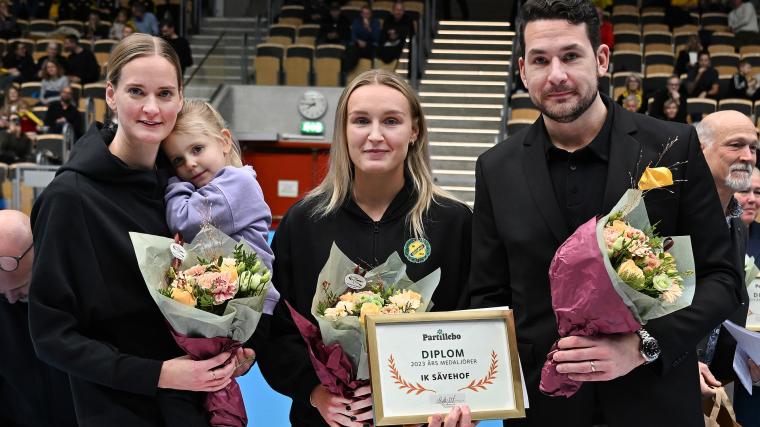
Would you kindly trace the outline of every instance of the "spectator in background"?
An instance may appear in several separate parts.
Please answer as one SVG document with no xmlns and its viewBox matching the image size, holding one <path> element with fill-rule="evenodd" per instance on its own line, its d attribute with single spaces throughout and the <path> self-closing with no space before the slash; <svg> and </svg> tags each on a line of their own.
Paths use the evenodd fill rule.
<svg viewBox="0 0 760 427">
<path fill-rule="evenodd" d="M 128 23 L 124 28 L 122 31 L 122 38 L 124 38 L 135 33 L 136 31 L 135 27 L 131 24 Z"/>
<path fill-rule="evenodd" d="M 636 113 L 640 111 L 641 105 L 641 98 L 640 98 L 634 94 L 631 94 L 623 100 L 622 105 L 628 111 Z"/>
<path fill-rule="evenodd" d="M 159 33 L 158 21 L 156 17 L 153 13 L 146 11 L 146 7 L 140 2 L 135 2 L 132 6 L 133 23 L 137 32 L 144 33 L 157 36 Z"/>
<path fill-rule="evenodd" d="M 699 55 L 703 50 L 699 37 L 696 35 L 692 35 L 688 40 L 687 47 L 679 52 L 677 58 L 674 73 L 679 76 L 688 72 L 692 68 L 696 67 Z"/>
<path fill-rule="evenodd" d="M 108 0 L 96 0 L 91 8 L 91 10 L 98 13 L 101 18 L 110 21 L 114 20 L 117 13 L 117 9 L 119 9 L 119 4 L 124 3 L 120 1 Z"/>
<path fill-rule="evenodd" d="M 757 40 L 758 28 L 757 16 L 754 5 L 749 0 L 730 0 L 733 8 L 728 14 L 728 25 L 736 36 L 736 40 L 739 45 L 742 45 L 744 41 L 753 40 Z"/>
<path fill-rule="evenodd" d="M 94 42 L 94 41 L 108 38 L 109 34 L 109 29 L 106 25 L 102 24 L 100 16 L 98 13 L 93 11 L 89 13 L 87 23 L 86 21 L 83 34 L 83 38 Z"/>
<path fill-rule="evenodd" d="M 34 254 L 32 234 L 29 218 L 23 212 L 8 209 L 0 211 L 0 274 L 0 344 L 4 348 L 0 355 L 0 400 L 3 406 L 0 416 L 0 425 L 7 427 L 40 427 L 44 426 L 71 427 L 77 426 L 68 378 L 65 374 L 51 367 L 37 358 L 29 333 L 27 300 Z"/>
<path fill-rule="evenodd" d="M 680 78 L 675 74 L 667 79 L 666 87 L 655 92 L 651 108 L 649 112 L 651 116 L 660 119 L 685 123 L 687 122 L 687 109 L 686 100 L 688 97 L 685 89 L 681 84 Z M 675 117 L 671 119 L 667 116 L 665 104 L 669 102 L 676 106 L 677 111 Z"/>
<path fill-rule="evenodd" d="M 13 77 L 13 82 L 22 83 L 35 80 L 35 65 L 25 43 L 17 42 L 12 44 L 8 53 L 3 57 L 2 61 L 3 67 L 7 69 L 9 74 Z"/>
<path fill-rule="evenodd" d="M 354 69 L 360 58 L 374 59 L 377 47 L 379 43 L 381 28 L 380 22 L 372 16 L 372 10 L 366 5 L 361 8 L 360 15 L 355 18 L 351 26 L 351 42 L 347 49 L 344 61 L 344 71 L 349 71 Z"/>
<path fill-rule="evenodd" d="M 321 44 L 329 43 L 334 44 L 340 44 L 345 46 L 349 43 L 351 36 L 350 22 L 341 13 L 339 2 L 331 2 L 328 13 L 324 15 L 320 25 L 320 31 L 317 42 Z"/>
<path fill-rule="evenodd" d="M 679 120 L 679 105 L 672 99 L 667 99 L 664 103 L 662 113 L 663 115 L 662 120 L 669 121 L 677 122 L 686 123 L 684 119 L 684 121 Z"/>
<path fill-rule="evenodd" d="M 80 114 L 76 106 L 73 95 L 73 91 L 71 87 L 66 87 L 61 90 L 60 100 L 48 104 L 48 110 L 45 116 L 45 125 L 48 129 L 48 133 L 62 133 L 64 125 L 68 123 L 74 129 L 74 134 L 77 139 L 83 135 L 83 126 Z"/>
<path fill-rule="evenodd" d="M 705 98 L 709 98 L 716 99 L 719 91 L 719 78 L 717 70 L 711 64 L 710 52 L 706 51 L 699 52 L 697 65 L 689 69 L 685 83 L 687 90 L 688 97 Z"/>
<path fill-rule="evenodd" d="M 405 13 L 404 7 L 402 1 L 398 1 L 393 4 L 392 13 L 383 23 L 377 55 L 380 60 L 385 63 L 391 63 L 400 57 L 407 38 L 414 36 L 414 27 L 412 19 L 409 15 Z"/>
<path fill-rule="evenodd" d="M 38 6 L 40 2 L 36 0 L 13 0 L 13 13 L 17 18 L 22 19 L 26 19 L 28 20 L 37 18 L 37 12 Z"/>
<path fill-rule="evenodd" d="M 0 129 L 5 129 L 9 127 L 10 117 L 29 110 L 29 105 L 21 98 L 19 90 L 14 86 L 7 88 L 3 106 L 0 109 Z"/>
<path fill-rule="evenodd" d="M 183 37 L 179 36 L 176 32 L 175 26 L 173 22 L 168 19 L 161 24 L 161 37 L 169 43 L 176 52 L 179 58 L 182 72 L 183 74 L 187 68 L 193 65 L 192 52 L 188 40 Z"/>
<path fill-rule="evenodd" d="M 755 101 L 760 93 L 758 89 L 760 86 L 760 74 L 753 74 L 751 64 L 746 60 L 742 60 L 739 64 L 738 72 L 733 75 L 731 81 L 731 85 L 729 97 L 732 98 L 737 98 Z"/>
<path fill-rule="evenodd" d="M 321 0 L 305 0 L 304 3 L 304 23 L 311 24 L 320 24 L 326 14 L 326 10 L 325 3 Z"/>
<path fill-rule="evenodd" d="M 20 122 L 20 118 L 18 114 L 13 114 L 9 117 L 8 124 L 8 128 L 4 130 L 0 130 L 0 162 L 9 164 L 21 162 L 26 162 L 33 161 L 32 150 L 33 144 L 27 135 L 22 130 Z"/>
<path fill-rule="evenodd" d="M 67 63 L 68 67 L 66 71 L 70 82 L 84 84 L 96 82 L 100 76 L 100 67 L 93 53 L 79 45 L 79 40 L 77 36 L 73 35 L 67 35 L 64 40 L 64 49 L 70 54 L 67 58 Z"/>
<path fill-rule="evenodd" d="M 69 86 L 69 80 L 58 63 L 53 60 L 48 60 L 43 71 L 40 92 L 40 104 L 47 105 L 52 102 L 60 100 L 60 95 L 62 90 Z"/>
<path fill-rule="evenodd" d="M 443 16 L 444 20 L 451 20 L 453 16 L 452 9 L 451 0 L 444 0 L 442 6 Z M 467 3 L 468 0 L 456 0 L 460 10 L 462 20 L 469 20 L 469 9 Z"/>
<path fill-rule="evenodd" d="M 52 60 L 58 63 L 63 72 L 65 73 L 66 67 L 66 60 L 60 53 L 60 45 L 56 42 L 49 42 L 46 48 L 46 56 L 40 57 L 36 64 L 37 74 L 38 78 L 42 79 L 42 74 L 44 70 L 44 65 L 48 60 Z"/>
<path fill-rule="evenodd" d="M 124 8 L 120 8 L 111 27 L 109 34 L 109 38 L 116 40 L 121 40 L 124 36 L 123 32 L 128 20 L 128 11 Z"/>
<path fill-rule="evenodd" d="M 10 13 L 9 8 L 7 3 L 3 2 L 4 3 L 0 3 L 0 38 L 10 39 L 12 38 L 19 37 L 21 33 L 16 21 L 16 18 Z"/>
<path fill-rule="evenodd" d="M 600 24 L 600 39 L 601 43 L 607 45 L 612 51 L 614 48 L 614 37 L 613 28 L 612 24 L 604 13 L 603 9 L 598 6 L 596 6 L 597 13 Z"/>
<path fill-rule="evenodd" d="M 617 99 L 618 104 L 628 109 L 630 104 L 625 102 L 632 96 L 637 98 L 637 109 L 632 111 L 644 113 L 646 110 L 646 105 L 641 77 L 635 74 L 631 74 L 626 81 L 626 87 Z"/>
</svg>

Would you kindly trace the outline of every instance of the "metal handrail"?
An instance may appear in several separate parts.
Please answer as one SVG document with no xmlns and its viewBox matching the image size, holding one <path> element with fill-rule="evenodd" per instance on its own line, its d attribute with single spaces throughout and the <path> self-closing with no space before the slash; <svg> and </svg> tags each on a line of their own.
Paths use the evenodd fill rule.
<svg viewBox="0 0 760 427">
<path fill-rule="evenodd" d="M 192 74 L 186 79 L 184 83 L 184 87 L 187 87 L 197 73 L 202 67 L 210 55 L 217 47 L 220 42 L 224 37 L 226 35 L 226 31 L 223 31 L 215 41 L 214 43 L 201 60 L 197 67 L 194 69 Z"/>
<path fill-rule="evenodd" d="M 509 117 L 509 100 L 511 96 L 512 83 L 516 68 L 516 56 L 518 53 L 518 42 L 516 43 L 513 39 L 512 47 L 512 51 L 510 59 L 510 63 L 505 90 L 505 96 L 502 107 L 502 113 L 499 132 L 498 139 L 495 143 L 501 142 L 509 136 L 507 133 L 507 124 Z M 517 2 L 517 9 L 516 16 L 520 16 L 521 6 L 521 2 Z M 515 30 L 515 38 L 517 38 L 516 29 Z"/>
</svg>

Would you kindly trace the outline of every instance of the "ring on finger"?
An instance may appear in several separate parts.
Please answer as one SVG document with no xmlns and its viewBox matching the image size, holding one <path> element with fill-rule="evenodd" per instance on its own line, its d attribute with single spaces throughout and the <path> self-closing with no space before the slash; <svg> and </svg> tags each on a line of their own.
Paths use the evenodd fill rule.
<svg viewBox="0 0 760 427">
<path fill-rule="evenodd" d="M 596 368 L 594 362 L 595 361 L 589 361 L 590 365 L 590 368 L 592 373 L 596 372 Z"/>
</svg>

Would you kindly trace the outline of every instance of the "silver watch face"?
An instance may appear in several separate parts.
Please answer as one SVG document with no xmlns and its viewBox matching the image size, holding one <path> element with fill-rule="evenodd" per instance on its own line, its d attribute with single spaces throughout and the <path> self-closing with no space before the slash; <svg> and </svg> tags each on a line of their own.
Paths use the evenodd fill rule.
<svg viewBox="0 0 760 427">
<path fill-rule="evenodd" d="M 641 340 L 640 351 L 643 357 L 649 362 L 653 361 L 659 357 L 660 353 L 660 349 L 656 339 L 655 339 L 644 330 L 638 331 Z"/>
</svg>

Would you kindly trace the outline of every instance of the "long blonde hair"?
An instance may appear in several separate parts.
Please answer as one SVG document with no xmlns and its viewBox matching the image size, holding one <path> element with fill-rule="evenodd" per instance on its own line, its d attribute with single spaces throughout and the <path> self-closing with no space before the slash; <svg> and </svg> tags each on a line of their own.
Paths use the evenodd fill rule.
<svg viewBox="0 0 760 427">
<path fill-rule="evenodd" d="M 219 143 L 223 143 L 226 137 L 222 133 L 223 130 L 228 129 L 222 116 L 208 103 L 199 99 L 185 99 L 183 107 L 179 113 L 177 119 L 175 126 L 170 134 L 194 135 L 201 134 L 209 138 L 216 139 Z M 231 149 L 227 160 L 229 165 L 237 167 L 242 167 L 241 149 L 237 140 L 231 136 L 230 141 L 232 149 Z"/>
<path fill-rule="evenodd" d="M 361 74 L 348 84 L 341 95 L 336 112 L 333 139 L 330 152 L 329 168 L 325 179 L 314 189 L 306 195 L 306 199 L 318 201 L 312 213 L 321 218 L 337 211 L 351 194 L 353 182 L 353 166 L 348 151 L 346 130 L 348 113 L 348 99 L 356 89 L 363 86 L 375 84 L 387 86 L 400 92 L 408 100 L 412 118 L 418 129 L 417 139 L 410 145 L 404 164 L 405 173 L 410 177 L 415 191 L 416 201 L 407 216 L 410 230 L 416 238 L 424 235 L 423 217 L 433 202 L 439 203 L 441 198 L 457 200 L 454 196 L 434 184 L 429 159 L 429 145 L 426 123 L 419 99 L 413 89 L 395 73 L 383 70 L 371 70 Z"/>
</svg>

